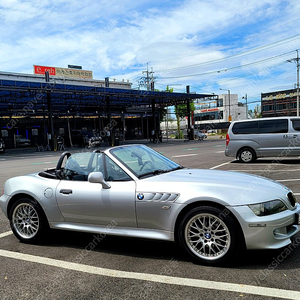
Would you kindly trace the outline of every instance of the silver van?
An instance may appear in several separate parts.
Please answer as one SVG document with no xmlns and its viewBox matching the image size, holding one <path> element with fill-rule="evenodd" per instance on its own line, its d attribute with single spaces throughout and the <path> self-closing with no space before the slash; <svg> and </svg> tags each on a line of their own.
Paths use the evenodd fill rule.
<svg viewBox="0 0 300 300">
<path fill-rule="evenodd" d="M 272 118 L 255 119 L 240 121 L 235 121 L 230 124 L 226 138 L 226 144 L 225 155 L 231 157 L 235 157 L 242 162 L 247 163 L 251 162 L 260 157 L 278 157 L 278 159 L 289 156 L 300 156 L 300 117 L 276 117 Z"/>
</svg>

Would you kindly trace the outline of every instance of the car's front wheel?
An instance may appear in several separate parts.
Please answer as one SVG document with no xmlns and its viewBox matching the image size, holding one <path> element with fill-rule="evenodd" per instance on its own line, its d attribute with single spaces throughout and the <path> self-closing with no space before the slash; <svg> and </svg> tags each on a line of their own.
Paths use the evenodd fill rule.
<svg viewBox="0 0 300 300">
<path fill-rule="evenodd" d="M 220 263 L 225 261 L 237 253 L 240 248 L 241 241 L 235 220 L 230 215 L 226 209 L 223 211 L 217 208 L 208 206 L 204 206 L 202 207 L 197 207 L 188 212 L 182 219 L 178 228 L 178 239 L 184 250 L 196 260 L 204 264 L 211 265 Z"/>
<path fill-rule="evenodd" d="M 9 217 L 11 228 L 14 234 L 20 241 L 28 243 L 36 242 L 42 239 L 43 235 L 48 228 L 48 224 L 45 217 L 43 212 L 39 205 L 33 200 L 28 198 L 21 198 L 15 202 L 11 209 L 9 213 Z"/>
<path fill-rule="evenodd" d="M 246 148 L 242 149 L 239 153 L 238 157 L 240 162 L 246 163 L 250 163 L 254 161 L 256 159 L 256 155 L 254 151 L 250 148 Z"/>
</svg>

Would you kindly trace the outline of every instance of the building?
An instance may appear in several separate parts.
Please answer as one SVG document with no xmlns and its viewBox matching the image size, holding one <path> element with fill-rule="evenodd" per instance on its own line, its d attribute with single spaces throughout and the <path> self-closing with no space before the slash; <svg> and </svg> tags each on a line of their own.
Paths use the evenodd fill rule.
<svg viewBox="0 0 300 300">
<path fill-rule="evenodd" d="M 297 116 L 297 89 L 293 89 L 289 90 L 286 90 L 267 93 L 261 93 L 261 103 L 262 117 L 267 117 L 290 116 Z"/>
<path fill-rule="evenodd" d="M 76 70 L 68 68 L 61 68 L 34 66 L 35 74 L 27 74 L 0 72 L 0 120 L 1 132 L 0 137 L 4 139 L 8 148 L 15 147 L 17 136 L 22 136 L 30 140 L 32 145 L 48 145 L 51 141 L 52 147 L 57 136 L 63 137 L 65 141 L 71 140 L 72 131 L 85 131 L 90 135 L 94 133 L 101 136 L 109 132 L 110 136 L 119 135 L 127 139 L 138 138 L 148 138 L 152 131 L 158 132 L 159 126 L 159 121 L 162 111 L 167 107 L 176 104 L 186 104 L 197 99 L 203 99 L 212 95 L 199 94 L 179 93 L 135 90 L 131 89 L 131 83 L 123 81 L 119 82 L 105 78 L 105 80 L 96 80 L 92 78 L 92 71 Z"/>
<path fill-rule="evenodd" d="M 218 99 L 216 100 L 195 103 L 196 109 L 194 113 L 194 118 L 195 128 L 204 129 L 208 130 L 219 129 L 227 129 L 231 121 L 247 119 L 247 108 L 246 103 L 242 103 L 238 102 L 238 94 L 228 94 L 230 93 L 219 95 Z"/>
</svg>

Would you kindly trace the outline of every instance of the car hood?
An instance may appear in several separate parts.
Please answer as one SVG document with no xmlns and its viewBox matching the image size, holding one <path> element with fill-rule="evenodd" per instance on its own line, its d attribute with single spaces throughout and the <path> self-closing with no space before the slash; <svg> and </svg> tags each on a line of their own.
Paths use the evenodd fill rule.
<svg viewBox="0 0 300 300">
<path fill-rule="evenodd" d="M 146 191 L 151 192 L 160 192 L 180 194 L 176 202 L 180 202 L 193 201 L 197 198 L 203 200 L 212 200 L 224 205 L 243 205 L 257 203 L 277 199 L 286 199 L 286 195 L 290 190 L 283 185 L 272 180 L 259 176 L 236 172 L 199 169 L 183 169 L 143 179 L 137 182 L 137 191 L 140 192 Z"/>
</svg>

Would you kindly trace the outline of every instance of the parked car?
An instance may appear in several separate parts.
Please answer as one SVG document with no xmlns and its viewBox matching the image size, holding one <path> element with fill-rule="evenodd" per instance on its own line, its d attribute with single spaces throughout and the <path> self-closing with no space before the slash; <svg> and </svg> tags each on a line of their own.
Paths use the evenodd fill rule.
<svg viewBox="0 0 300 300">
<path fill-rule="evenodd" d="M 234 157 L 238 158 L 241 162 L 248 163 L 252 162 L 260 157 L 270 157 L 275 156 L 279 157 L 294 156 L 300 156 L 300 117 L 278 117 L 272 118 L 252 119 L 232 122 L 229 127 L 226 139 L 226 143 L 225 156 Z"/>
<path fill-rule="evenodd" d="M 0 153 L 4 153 L 5 151 L 5 144 L 3 139 L 0 139 Z"/>
<path fill-rule="evenodd" d="M 199 139 L 197 140 L 201 141 L 207 138 L 207 135 L 201 131 L 199 130 L 195 130 L 194 134 L 196 139 Z"/>
<path fill-rule="evenodd" d="M 64 152 L 59 159 L 56 168 L 29 175 L 12 178 L 6 181 L 3 194 L 0 199 L 1 209 L 9 220 L 13 233 L 21 242 L 32 243 L 48 238 L 47 232 L 49 228 L 116 235 L 129 237 L 153 239 L 178 242 L 191 258 L 205 264 L 211 265 L 232 259 L 245 247 L 249 249 L 276 249 L 289 245 L 293 236 L 299 232 L 299 222 L 300 204 L 296 202 L 293 192 L 283 185 L 268 179 L 247 174 L 213 170 L 188 169 L 183 167 L 144 145 L 128 145 L 109 148 L 103 151 L 85 152 L 76 153 Z"/>
<path fill-rule="evenodd" d="M 22 136 L 23 135 L 15 135 L 15 139 L 16 147 L 22 147 L 31 146 L 31 140 Z"/>
</svg>

